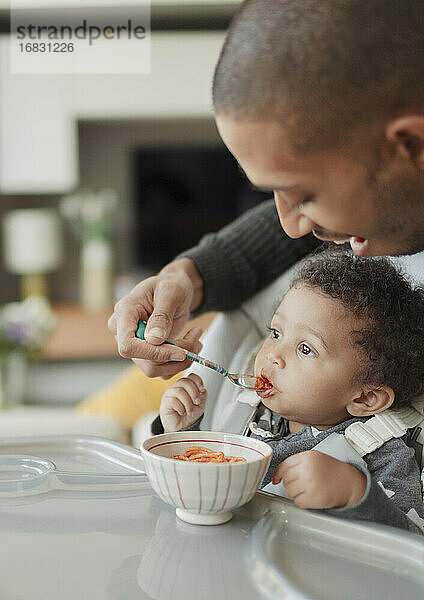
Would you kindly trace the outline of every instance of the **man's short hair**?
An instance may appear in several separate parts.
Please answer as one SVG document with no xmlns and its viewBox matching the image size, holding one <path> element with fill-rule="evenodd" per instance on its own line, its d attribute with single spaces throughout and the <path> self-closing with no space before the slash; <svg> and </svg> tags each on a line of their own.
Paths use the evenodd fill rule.
<svg viewBox="0 0 424 600">
<path fill-rule="evenodd" d="M 358 372 L 355 382 L 366 385 L 391 387 L 395 393 L 394 409 L 408 404 L 413 398 L 424 392 L 424 289 L 419 286 L 412 286 L 401 271 L 385 258 L 368 258 L 358 257 L 343 249 L 329 248 L 317 253 L 300 265 L 299 270 L 292 283 L 292 287 L 306 285 L 340 302 L 362 325 L 352 332 L 351 341 L 358 350 Z"/>
<path fill-rule="evenodd" d="M 275 118 L 288 128 L 290 142 L 295 150 L 312 152 L 330 147 L 339 147 L 360 128 L 367 132 L 406 110 L 423 110 L 424 104 L 424 0 L 246 0 L 232 21 L 216 67 L 213 85 L 213 100 L 215 112 L 239 119 L 264 117 Z"/>
</svg>

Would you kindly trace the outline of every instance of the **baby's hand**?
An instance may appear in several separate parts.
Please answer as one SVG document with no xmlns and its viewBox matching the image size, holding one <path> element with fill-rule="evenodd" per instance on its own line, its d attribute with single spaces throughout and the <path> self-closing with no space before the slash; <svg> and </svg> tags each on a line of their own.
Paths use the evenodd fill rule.
<svg viewBox="0 0 424 600">
<path fill-rule="evenodd" d="M 207 392 L 203 385 L 203 381 L 198 375 L 191 373 L 190 375 L 179 380 L 168 389 L 162 397 L 160 409 L 160 418 L 165 432 L 169 432 L 178 431 L 191 425 L 203 414 L 207 396 Z"/>
<path fill-rule="evenodd" d="M 297 506 L 304 508 L 319 509 L 352 506 L 358 503 L 364 495 L 366 488 L 366 476 L 353 466 L 315 450 L 310 450 L 290 456 L 279 465 L 274 473 L 272 482 L 277 485 L 282 479 L 287 493 Z"/>
</svg>

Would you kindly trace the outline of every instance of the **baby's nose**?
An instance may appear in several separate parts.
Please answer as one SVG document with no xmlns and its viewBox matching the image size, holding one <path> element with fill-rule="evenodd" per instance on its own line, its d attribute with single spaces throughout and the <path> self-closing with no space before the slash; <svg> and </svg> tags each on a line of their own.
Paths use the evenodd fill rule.
<svg viewBox="0 0 424 600">
<path fill-rule="evenodd" d="M 270 363 L 277 366 L 279 368 L 283 369 L 286 365 L 286 363 L 281 353 L 274 352 L 270 352 L 267 357 Z"/>
</svg>

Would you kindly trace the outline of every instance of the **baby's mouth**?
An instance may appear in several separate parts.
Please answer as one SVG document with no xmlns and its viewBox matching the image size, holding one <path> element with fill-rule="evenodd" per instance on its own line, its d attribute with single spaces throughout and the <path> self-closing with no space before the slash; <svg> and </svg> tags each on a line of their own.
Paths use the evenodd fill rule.
<svg viewBox="0 0 424 600">
<path fill-rule="evenodd" d="M 258 376 L 256 387 L 256 393 L 262 398 L 266 398 L 273 394 L 276 390 L 271 382 L 262 370 L 260 376 Z"/>
</svg>

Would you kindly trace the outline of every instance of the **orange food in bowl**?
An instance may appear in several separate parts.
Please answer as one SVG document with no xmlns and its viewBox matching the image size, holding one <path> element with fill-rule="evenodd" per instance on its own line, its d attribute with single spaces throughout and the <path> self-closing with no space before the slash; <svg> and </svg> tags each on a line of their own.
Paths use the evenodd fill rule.
<svg viewBox="0 0 424 600">
<path fill-rule="evenodd" d="M 227 463 L 246 462 L 246 459 L 242 457 L 229 456 L 225 456 L 223 452 L 216 452 L 203 447 L 196 446 L 193 446 L 186 448 L 184 455 L 174 455 L 173 458 L 179 460 L 201 463 Z"/>
</svg>

